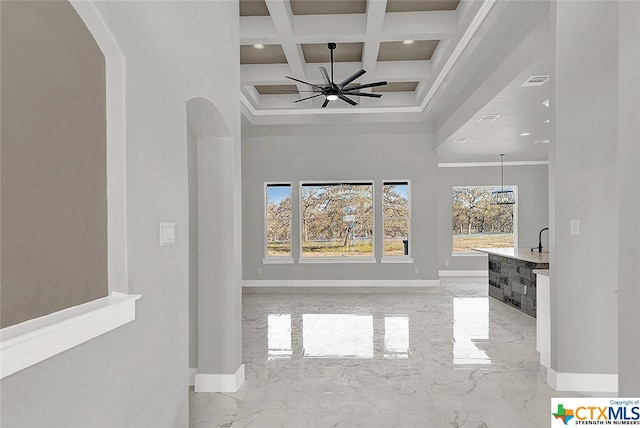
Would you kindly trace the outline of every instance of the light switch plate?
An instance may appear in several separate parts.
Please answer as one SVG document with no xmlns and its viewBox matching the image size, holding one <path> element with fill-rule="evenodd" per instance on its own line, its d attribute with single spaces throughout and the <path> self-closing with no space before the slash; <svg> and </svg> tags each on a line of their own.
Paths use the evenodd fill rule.
<svg viewBox="0 0 640 428">
<path fill-rule="evenodd" d="M 160 222 L 160 246 L 168 246 L 175 245 L 175 236 L 176 222 Z"/>
<path fill-rule="evenodd" d="M 580 221 L 578 220 L 570 220 L 570 235 L 579 235 L 580 233 Z"/>
</svg>

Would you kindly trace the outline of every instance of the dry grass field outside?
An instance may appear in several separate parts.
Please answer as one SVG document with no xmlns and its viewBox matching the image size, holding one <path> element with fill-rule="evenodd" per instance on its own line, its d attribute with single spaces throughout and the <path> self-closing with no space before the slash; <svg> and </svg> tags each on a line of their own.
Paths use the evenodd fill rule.
<svg viewBox="0 0 640 428">
<path fill-rule="evenodd" d="M 325 242 L 304 242 L 302 256 L 305 257 L 346 257 L 373 256 L 372 247 L 371 242 L 360 243 L 348 247 L 344 247 L 342 242 L 331 241 Z M 276 257 L 291 256 L 291 248 L 289 243 L 275 242 L 270 242 L 267 248 L 267 256 L 272 257 Z M 404 255 L 404 246 L 402 240 L 394 239 L 386 239 L 384 245 L 384 256 L 400 256 Z"/>
<path fill-rule="evenodd" d="M 487 234 L 482 233 L 478 234 L 453 234 L 453 251 L 468 251 L 472 248 L 509 248 L 513 247 L 513 233 L 505 233 Z"/>
</svg>

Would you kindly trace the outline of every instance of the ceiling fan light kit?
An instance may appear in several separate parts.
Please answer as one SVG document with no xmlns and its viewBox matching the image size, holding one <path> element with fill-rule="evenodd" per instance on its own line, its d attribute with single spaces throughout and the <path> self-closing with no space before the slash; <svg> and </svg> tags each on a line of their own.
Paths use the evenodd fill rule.
<svg viewBox="0 0 640 428">
<path fill-rule="evenodd" d="M 320 69 L 324 82 L 324 86 L 311 83 L 289 76 L 284 77 L 310 86 L 314 89 L 311 91 L 315 94 L 292 102 L 295 103 L 322 96 L 326 96 L 321 108 L 326 107 L 330 101 L 335 101 L 339 99 L 353 106 L 357 105 L 357 102 L 346 96 L 359 96 L 375 98 L 379 98 L 383 95 L 363 92 L 359 90 L 373 87 L 387 85 L 387 81 L 381 81 L 367 84 L 348 86 L 354 81 L 367 72 L 362 68 L 338 83 L 334 82 L 333 52 L 336 48 L 336 43 L 331 42 L 327 44 L 330 51 L 330 61 L 331 75 L 327 72 L 326 68 L 321 66 Z"/>
</svg>

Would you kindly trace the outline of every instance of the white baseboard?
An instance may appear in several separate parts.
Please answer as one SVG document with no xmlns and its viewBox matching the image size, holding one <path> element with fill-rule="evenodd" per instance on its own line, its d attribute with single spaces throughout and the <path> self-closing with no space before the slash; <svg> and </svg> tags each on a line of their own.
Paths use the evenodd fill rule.
<svg viewBox="0 0 640 428">
<path fill-rule="evenodd" d="M 242 363 L 234 374 L 211 374 L 199 373 L 195 374 L 194 385 L 195 392 L 237 392 L 245 379 L 245 367 Z"/>
<path fill-rule="evenodd" d="M 440 270 L 438 273 L 440 277 L 488 277 L 488 270 Z"/>
<path fill-rule="evenodd" d="M 617 393 L 618 387 L 618 374 L 612 374 L 575 373 L 557 372 L 551 368 L 547 368 L 547 383 L 554 389 L 560 391 L 598 392 L 610 392 Z"/>
<path fill-rule="evenodd" d="M 198 368 L 189 368 L 189 386 L 195 386 L 195 377 L 197 373 L 198 375 Z"/>
<path fill-rule="evenodd" d="M 242 287 L 413 287 L 440 286 L 440 280 L 242 280 Z"/>
</svg>

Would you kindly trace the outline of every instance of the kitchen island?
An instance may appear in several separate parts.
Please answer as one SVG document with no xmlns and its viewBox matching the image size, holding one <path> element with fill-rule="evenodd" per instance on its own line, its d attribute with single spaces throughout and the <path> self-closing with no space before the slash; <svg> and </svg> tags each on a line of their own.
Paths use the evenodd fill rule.
<svg viewBox="0 0 640 428">
<path fill-rule="evenodd" d="M 474 248 L 473 250 L 488 253 L 489 295 L 531 316 L 536 317 L 536 275 L 532 270 L 537 269 L 549 269 L 549 252 L 540 253 L 536 250 L 532 251 L 528 248 Z"/>
</svg>

